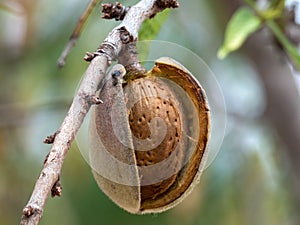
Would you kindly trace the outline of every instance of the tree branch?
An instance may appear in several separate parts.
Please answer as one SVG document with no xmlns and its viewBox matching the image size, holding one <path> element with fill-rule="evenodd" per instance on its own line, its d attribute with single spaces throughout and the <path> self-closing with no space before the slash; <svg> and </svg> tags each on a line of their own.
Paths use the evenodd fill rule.
<svg viewBox="0 0 300 225">
<path fill-rule="evenodd" d="M 116 60 L 124 44 L 132 41 L 136 41 L 138 36 L 138 31 L 143 21 L 148 18 L 152 17 L 157 13 L 163 10 L 167 7 L 178 7 L 177 0 L 142 0 L 134 6 L 130 8 L 121 24 L 111 31 L 95 53 L 89 58 L 91 62 L 87 69 L 78 91 L 74 97 L 73 102 L 59 130 L 56 134 L 53 141 L 53 145 L 45 160 L 43 168 L 39 177 L 36 182 L 33 192 L 26 206 L 24 207 L 21 220 L 21 225 L 31 225 L 38 224 L 42 216 L 46 200 L 55 189 L 60 195 L 61 189 L 59 182 L 59 176 L 64 160 L 72 142 L 84 119 L 92 104 L 102 103 L 99 99 L 95 102 L 95 95 L 98 90 L 99 84 L 106 75 L 106 71 L 112 60 Z"/>
</svg>

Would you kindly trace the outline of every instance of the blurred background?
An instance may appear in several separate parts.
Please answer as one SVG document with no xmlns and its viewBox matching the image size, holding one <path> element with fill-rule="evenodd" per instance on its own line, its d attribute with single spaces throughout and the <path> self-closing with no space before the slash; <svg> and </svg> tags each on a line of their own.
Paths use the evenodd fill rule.
<svg viewBox="0 0 300 225">
<path fill-rule="evenodd" d="M 180 224 L 189 225 L 232 225 L 239 224 L 248 225 L 300 225 L 300 106 L 299 89 L 300 77 L 286 61 L 285 57 L 269 34 L 263 30 L 249 39 L 243 48 L 222 61 L 217 59 L 216 54 L 222 42 L 226 24 L 232 14 L 242 2 L 236 0 L 224 1 L 219 0 L 203 1 L 188 0 L 179 2 L 180 8 L 172 10 L 157 39 L 173 42 L 190 49 L 204 59 L 216 76 L 224 95 L 227 109 L 227 125 L 224 140 L 219 153 L 210 167 L 205 171 L 197 188 L 185 201 L 175 208 L 161 214 L 141 216 L 132 215 L 119 208 L 106 197 L 98 188 L 89 167 L 74 142 L 62 169 L 61 179 L 63 191 L 62 197 L 49 198 L 40 224 L 59 224 L 63 225 L 100 224 L 149 225 L 153 224 L 170 225 Z M 119 22 L 100 20 L 100 5 L 92 14 L 83 33 L 68 59 L 65 67 L 59 70 L 56 65 L 57 60 L 88 0 L 0 0 L 0 225 L 19 224 L 22 210 L 29 198 L 41 169 L 43 161 L 51 147 L 42 143 L 44 138 L 58 129 L 70 105 L 77 86 L 88 65 L 82 58 L 86 51 L 94 51 L 110 31 Z M 131 5 L 137 1 L 120 1 L 126 5 Z"/>
</svg>

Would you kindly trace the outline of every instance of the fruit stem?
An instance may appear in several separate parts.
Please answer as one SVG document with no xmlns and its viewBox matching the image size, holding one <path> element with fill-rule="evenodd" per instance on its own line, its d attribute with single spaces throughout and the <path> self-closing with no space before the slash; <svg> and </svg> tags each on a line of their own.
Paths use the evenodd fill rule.
<svg viewBox="0 0 300 225">
<path fill-rule="evenodd" d="M 122 49 L 118 57 L 118 63 L 122 64 L 125 68 L 127 72 L 124 78 L 125 81 L 131 80 L 135 78 L 144 76 L 145 75 L 147 71 L 141 64 L 138 58 L 138 53 L 136 43 L 136 41 L 133 41 L 123 45 Z"/>
</svg>

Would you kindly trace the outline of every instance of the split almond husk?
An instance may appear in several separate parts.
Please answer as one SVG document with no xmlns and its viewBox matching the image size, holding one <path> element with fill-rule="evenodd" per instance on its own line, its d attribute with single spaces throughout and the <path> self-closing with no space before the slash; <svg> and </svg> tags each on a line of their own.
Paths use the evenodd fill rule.
<svg viewBox="0 0 300 225">
<path fill-rule="evenodd" d="M 145 74 L 132 77 L 126 77 L 110 76 L 104 83 L 100 93 L 103 103 L 94 107 L 91 118 L 89 131 L 90 143 L 90 162 L 95 179 L 100 188 L 118 205 L 129 212 L 139 214 L 161 212 L 173 207 L 183 200 L 190 192 L 199 180 L 207 153 L 206 151 L 210 132 L 210 113 L 205 91 L 191 73 L 174 59 L 164 57 L 157 60 L 153 68 Z"/>
</svg>

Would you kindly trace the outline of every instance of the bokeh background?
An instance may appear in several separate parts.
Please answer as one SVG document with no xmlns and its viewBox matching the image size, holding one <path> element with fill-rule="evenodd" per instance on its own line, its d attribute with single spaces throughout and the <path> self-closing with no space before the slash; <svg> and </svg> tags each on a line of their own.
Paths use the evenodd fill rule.
<svg viewBox="0 0 300 225">
<path fill-rule="evenodd" d="M 241 3 L 236 0 L 223 1 L 219 0 L 204 1 L 186 0 L 180 1 L 180 8 L 173 10 L 156 39 L 173 42 L 190 49 L 204 59 L 216 76 L 224 95 L 227 108 L 227 125 L 224 140 L 219 153 L 212 165 L 204 172 L 201 182 L 189 197 L 177 207 L 162 214 L 139 216 L 129 214 L 112 203 L 98 188 L 89 167 L 82 157 L 75 142 L 69 152 L 62 170 L 61 178 L 63 193 L 60 198 L 48 199 L 41 224 L 81 225 L 86 224 L 174 225 L 178 224 L 191 225 L 241 225 L 300 225 L 300 120 L 299 75 L 294 72 L 272 37 L 267 31 L 263 30 L 249 39 L 243 48 L 222 61 L 218 60 L 216 56 L 217 51 L 222 42 L 226 24 L 232 14 Z M 43 139 L 59 127 L 70 105 L 77 86 L 88 64 L 82 59 L 86 51 L 94 51 L 108 33 L 118 22 L 100 20 L 99 6 L 93 12 L 79 41 L 69 57 L 66 66 L 62 69 L 57 69 L 56 62 L 78 19 L 89 0 L 0 0 L 0 225 L 19 224 L 22 209 L 28 201 L 36 179 L 39 175 L 43 161 L 51 147 L 42 143 Z M 128 6 L 137 1 L 121 1 Z"/>
</svg>

